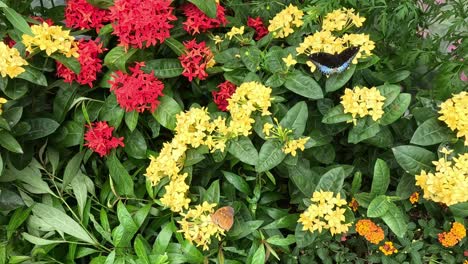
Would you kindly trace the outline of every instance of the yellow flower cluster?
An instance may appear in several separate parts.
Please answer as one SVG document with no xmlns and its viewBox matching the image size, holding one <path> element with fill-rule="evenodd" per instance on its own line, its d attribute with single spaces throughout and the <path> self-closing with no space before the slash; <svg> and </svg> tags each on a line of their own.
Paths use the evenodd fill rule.
<svg viewBox="0 0 468 264">
<path fill-rule="evenodd" d="M 191 200 L 185 196 L 189 188 L 189 186 L 184 182 L 188 175 L 189 174 L 185 173 L 179 176 L 172 179 L 169 184 L 164 187 L 166 192 L 160 200 L 163 205 L 169 208 L 174 212 L 180 212 L 184 209 L 188 209 L 190 201 Z"/>
<path fill-rule="evenodd" d="M 269 21 L 270 25 L 268 27 L 268 32 L 273 32 L 273 36 L 276 38 L 284 38 L 288 36 L 294 32 L 294 27 L 299 27 L 303 25 L 302 18 L 304 14 L 302 10 L 299 9 L 291 4 L 273 17 L 273 19 Z"/>
<path fill-rule="evenodd" d="M 214 204 L 210 204 L 205 201 L 202 205 L 196 205 L 194 209 L 190 209 L 185 213 L 181 213 L 183 218 L 178 222 L 182 229 L 178 231 L 183 233 L 185 238 L 192 243 L 194 243 L 198 246 L 203 246 L 203 250 L 207 250 L 209 245 L 211 242 L 211 237 L 214 236 L 219 239 L 224 235 L 224 230 L 212 221 L 211 214 L 215 211 L 212 209 L 218 205 Z"/>
<path fill-rule="evenodd" d="M 180 212 L 183 208 L 187 208 L 190 201 L 186 196 L 189 186 L 185 183 L 186 175 L 180 175 L 184 165 L 186 151 L 190 148 L 197 148 L 201 146 L 205 146 L 213 152 L 217 150 L 224 151 L 227 141 L 240 135 L 249 135 L 251 131 L 254 120 L 251 116 L 255 111 L 261 111 L 263 115 L 270 114 L 268 109 L 271 104 L 271 89 L 266 87 L 259 83 L 255 82 L 242 83 L 236 90 L 229 101 L 228 111 L 229 109 L 232 117 L 228 125 L 225 118 L 219 117 L 213 120 L 210 116 L 206 108 L 192 108 L 188 111 L 177 114 L 176 119 L 175 135 L 171 142 L 166 142 L 157 157 L 150 156 L 150 165 L 146 168 L 146 175 L 153 185 L 158 184 L 163 177 L 169 177 L 170 182 L 166 189 L 166 193 L 160 201 L 174 212 Z"/>
<path fill-rule="evenodd" d="M 297 61 L 293 58 L 291 54 L 290 53 L 287 57 L 283 58 L 282 59 L 284 63 L 285 63 L 288 68 L 295 65 L 296 63 L 297 65 Z"/>
<path fill-rule="evenodd" d="M 440 107 L 441 108 L 439 112 L 442 115 L 438 118 L 445 122 L 450 129 L 454 131 L 457 130 L 457 138 L 465 137 L 465 145 L 468 145 L 468 92 L 462 92 L 455 95 L 451 98 L 442 103 Z"/>
<path fill-rule="evenodd" d="M 229 125 L 229 131 L 233 134 L 232 138 L 241 135 L 247 136 L 251 133 L 252 125 L 255 121 L 252 117 L 252 114 L 256 111 L 261 111 L 262 116 L 269 115 L 271 114 L 268 109 L 271 105 L 271 88 L 265 86 L 258 82 L 252 81 L 254 82 L 247 82 L 240 85 L 228 101 L 227 110 L 230 112 L 232 119 Z"/>
<path fill-rule="evenodd" d="M 3 77 L 9 76 L 10 78 L 14 78 L 24 72 L 26 70 L 21 66 L 28 65 L 27 61 L 23 59 L 20 55 L 19 51 L 15 48 L 10 48 L 4 43 L 0 41 L 0 75 Z"/>
<path fill-rule="evenodd" d="M 296 50 L 300 54 L 310 55 L 314 53 L 323 52 L 333 54 L 341 53 L 345 48 L 358 46 L 360 47 L 359 51 L 354 58 L 352 62 L 353 64 L 357 64 L 359 58 L 363 58 L 372 55 L 372 51 L 375 47 L 375 43 L 371 40 L 367 34 L 345 34 L 341 37 L 333 34 L 332 32 L 338 30 L 347 30 L 349 25 L 353 24 L 357 27 L 361 27 L 365 19 L 357 14 L 354 14 L 354 9 L 340 9 L 327 14 L 322 25 L 322 30 L 306 37 Z M 312 73 L 317 68 L 310 60 L 307 64 L 311 69 Z"/>
<path fill-rule="evenodd" d="M 227 33 L 226 34 L 226 35 L 229 39 L 230 40 L 236 35 L 242 35 L 244 34 L 244 30 L 245 28 L 246 27 L 242 26 L 238 28 L 236 27 L 232 27 L 230 31 Z"/>
<path fill-rule="evenodd" d="M 345 223 L 345 214 L 346 209 L 342 207 L 347 204 L 346 200 L 340 198 L 340 193 L 334 196 L 333 192 L 315 191 L 311 199 L 312 203 L 300 216 L 298 222 L 302 223 L 303 226 L 303 230 L 308 230 L 313 233 L 316 229 L 320 234 L 323 229 L 329 229 L 332 235 L 347 232 L 352 223 Z"/>
<path fill-rule="evenodd" d="M 269 123 L 265 123 L 263 127 L 263 132 L 266 136 L 266 138 L 273 139 L 279 139 L 284 145 L 282 151 L 286 154 L 290 154 L 295 157 L 297 149 L 301 149 L 302 151 L 305 149 L 305 145 L 311 137 L 306 137 L 295 139 L 292 135 L 293 131 L 291 129 L 282 127 L 276 118 L 274 118 L 276 125 Z"/>
<path fill-rule="evenodd" d="M 387 256 L 390 255 L 397 253 L 398 253 L 398 250 L 394 247 L 393 242 L 387 241 L 386 241 L 383 246 L 380 246 L 379 249 L 382 253 Z"/>
<path fill-rule="evenodd" d="M 4 104 L 8 101 L 4 98 L 0 97 L 0 116 L 3 112 L 3 108 L 2 110 L 3 103 Z"/>
<path fill-rule="evenodd" d="M 416 175 L 416 185 L 421 187 L 423 189 L 424 193 L 423 197 L 430 200 L 446 204 L 448 206 L 468 201 L 468 153 L 458 155 L 458 158 L 454 157 L 450 160 L 447 159 L 447 155 L 437 161 L 434 161 L 433 164 L 436 165 L 436 173 L 429 172 L 428 174 L 425 170 L 421 171 L 420 175 Z"/>
<path fill-rule="evenodd" d="M 73 36 L 70 36 L 70 30 L 63 30 L 61 26 L 50 26 L 45 22 L 40 25 L 34 25 L 30 27 L 33 35 L 23 34 L 22 39 L 27 51 L 32 52 L 34 47 L 38 47 L 40 50 L 45 51 L 47 55 L 51 55 L 53 53 L 58 51 L 67 57 L 79 57 L 78 50 L 78 46 Z"/>
<path fill-rule="evenodd" d="M 323 20 L 322 26 L 322 30 L 331 31 L 337 31 L 346 30 L 349 26 L 353 24 L 357 27 L 361 27 L 366 19 L 364 17 L 360 17 L 359 14 L 355 14 L 353 9 L 341 8 L 343 9 L 338 9 L 331 12 L 327 14 Z"/>
<path fill-rule="evenodd" d="M 344 108 L 344 113 L 348 113 L 352 114 L 352 121 L 355 125 L 357 120 L 356 117 L 360 117 L 371 116 L 374 121 L 378 120 L 384 115 L 383 107 L 385 99 L 381 94 L 375 87 L 370 88 L 356 86 L 353 90 L 346 88 L 344 94 L 341 98 L 341 103 Z"/>
</svg>

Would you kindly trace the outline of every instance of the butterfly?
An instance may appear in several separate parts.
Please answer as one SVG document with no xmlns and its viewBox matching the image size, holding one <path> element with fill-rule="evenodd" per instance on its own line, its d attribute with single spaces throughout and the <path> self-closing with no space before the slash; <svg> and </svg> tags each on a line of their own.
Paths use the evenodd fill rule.
<svg viewBox="0 0 468 264">
<path fill-rule="evenodd" d="M 225 231 L 229 231 L 233 225 L 234 221 L 234 209 L 230 206 L 224 206 L 215 211 L 211 216 L 212 221 Z"/>
<path fill-rule="evenodd" d="M 333 54 L 322 52 L 314 53 L 309 56 L 312 63 L 316 65 L 319 70 L 324 74 L 329 75 L 336 73 L 340 73 L 347 69 L 352 61 L 359 51 L 360 47 L 350 47 L 338 54 Z"/>
</svg>

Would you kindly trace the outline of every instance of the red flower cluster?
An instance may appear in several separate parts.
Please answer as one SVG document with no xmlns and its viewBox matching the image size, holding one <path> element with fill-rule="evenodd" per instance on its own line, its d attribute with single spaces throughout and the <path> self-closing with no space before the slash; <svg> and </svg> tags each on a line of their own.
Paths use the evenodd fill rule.
<svg viewBox="0 0 468 264">
<path fill-rule="evenodd" d="M 131 75 L 126 74 L 118 70 L 111 80 L 109 82 L 111 86 L 110 90 L 113 91 L 120 106 L 128 112 L 135 110 L 139 112 L 143 112 L 147 109 L 153 113 L 159 104 L 158 98 L 163 95 L 164 84 L 154 76 L 154 71 L 148 74 L 143 72 L 140 68 L 145 65 L 144 62 L 138 62 L 134 67 L 130 67 Z"/>
<path fill-rule="evenodd" d="M 49 18 L 45 19 L 41 17 L 35 16 L 33 16 L 29 17 L 37 21 L 41 24 L 44 22 L 48 24 L 50 26 L 54 25 L 54 21 L 53 20 Z M 35 24 L 31 23 L 28 22 L 29 25 L 33 25 Z"/>
<path fill-rule="evenodd" d="M 111 21 L 109 17 L 110 11 L 96 7 L 90 4 L 85 0 L 68 0 L 65 10 L 65 23 L 67 27 L 79 29 L 94 29 L 98 30 L 104 26 L 104 24 Z"/>
<path fill-rule="evenodd" d="M 93 83 L 97 78 L 97 74 L 101 71 L 102 67 L 102 60 L 98 56 L 103 53 L 102 43 L 95 42 L 97 41 L 80 39 L 78 45 L 79 50 L 78 51 L 79 56 L 78 59 L 81 67 L 81 71 L 78 75 L 64 65 L 57 61 L 57 76 L 63 78 L 65 82 L 70 83 L 75 80 L 82 85 L 88 85 L 93 88 Z"/>
<path fill-rule="evenodd" d="M 205 71 L 208 65 L 212 60 L 214 55 L 208 47 L 206 47 L 206 43 L 203 41 L 197 44 L 195 39 L 190 41 L 186 41 L 183 43 L 186 49 L 185 53 L 178 57 L 184 69 L 182 75 L 186 77 L 191 81 L 195 78 L 202 80 L 206 79 L 208 75 Z"/>
<path fill-rule="evenodd" d="M 187 19 L 183 24 L 183 29 L 192 35 L 199 33 L 205 32 L 210 29 L 219 27 L 221 25 L 226 25 L 227 21 L 225 15 L 225 8 L 219 4 L 217 6 L 217 13 L 216 18 L 211 18 L 206 15 L 197 7 L 193 4 L 189 3 L 184 5 L 181 8 Z"/>
<path fill-rule="evenodd" d="M 110 17 L 114 22 L 114 30 L 112 34 L 117 35 L 121 44 L 126 48 L 130 47 L 140 48 L 154 46 L 159 42 L 162 43 L 166 39 L 170 37 L 170 29 L 174 26 L 169 23 L 178 19 L 173 13 L 174 8 L 170 6 L 172 0 L 116 0 L 110 9 L 111 13 Z"/>
<path fill-rule="evenodd" d="M 102 157 L 108 154 L 110 150 L 118 147 L 119 146 L 124 147 L 123 137 L 117 138 L 112 136 L 112 131 L 113 133 L 114 128 L 109 126 L 106 121 L 95 122 L 90 125 L 92 126 L 86 125 L 88 129 L 83 138 L 87 141 L 84 145 L 91 149 L 93 151 L 97 153 Z"/>
<path fill-rule="evenodd" d="M 255 19 L 251 17 L 248 17 L 247 25 L 252 28 L 256 31 L 255 36 L 255 40 L 259 40 L 269 33 L 268 29 L 266 27 L 260 17 L 255 18 Z"/>
<path fill-rule="evenodd" d="M 223 111 L 227 111 L 228 102 L 227 99 L 231 98 L 232 94 L 235 92 L 236 88 L 235 84 L 232 83 L 228 81 L 225 81 L 217 86 L 219 89 L 219 91 L 212 91 L 213 100 L 214 102 L 217 106 L 219 110 Z"/>
</svg>

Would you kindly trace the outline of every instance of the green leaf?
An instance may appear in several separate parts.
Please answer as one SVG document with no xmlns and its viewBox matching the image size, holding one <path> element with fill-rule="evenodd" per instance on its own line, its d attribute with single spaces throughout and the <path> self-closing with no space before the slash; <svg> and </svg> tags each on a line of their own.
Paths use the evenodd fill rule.
<svg viewBox="0 0 468 264">
<path fill-rule="evenodd" d="M 139 115 L 139 113 L 135 110 L 133 110 L 133 111 L 125 113 L 125 122 L 130 131 L 134 131 L 138 123 Z"/>
<path fill-rule="evenodd" d="M 335 74 L 329 77 L 326 81 L 325 88 L 326 92 L 332 92 L 337 90 L 341 88 L 350 80 L 354 73 L 356 69 L 356 65 L 352 63 L 352 65 L 348 67 L 348 69 L 344 71 L 345 72 L 339 74 Z"/>
<path fill-rule="evenodd" d="M 217 14 L 217 5 L 215 0 L 188 0 L 196 6 L 205 14 L 209 17 L 212 18 L 216 18 Z"/>
<path fill-rule="evenodd" d="M 219 180 L 215 180 L 210 186 L 203 196 L 203 201 L 206 201 L 210 203 L 214 203 L 218 204 L 219 203 L 220 195 L 220 189 Z"/>
<path fill-rule="evenodd" d="M 257 150 L 250 139 L 250 138 L 243 136 L 241 136 L 236 139 L 231 140 L 228 147 L 228 152 L 241 161 L 247 164 L 255 166 L 257 163 L 259 156 Z"/>
<path fill-rule="evenodd" d="M 278 235 L 276 235 L 271 237 L 266 240 L 268 244 L 279 246 L 287 246 L 296 243 L 296 239 L 294 235 L 289 235 L 285 238 L 282 237 Z"/>
<path fill-rule="evenodd" d="M 62 243 L 67 243 L 67 241 L 61 240 L 51 240 L 45 239 L 31 235 L 27 233 L 23 232 L 22 234 L 21 232 L 22 237 L 29 242 L 35 245 L 42 246 L 55 244 Z"/>
<path fill-rule="evenodd" d="M 435 118 L 430 118 L 420 125 L 416 130 L 410 142 L 417 145 L 426 146 L 437 144 L 445 141 L 449 141 L 453 137 L 453 133 L 451 131 L 447 126 L 443 125 Z"/>
<path fill-rule="evenodd" d="M 389 84 L 386 84 L 376 87 L 378 91 L 382 94 L 381 95 L 385 97 L 384 105 L 383 106 L 384 108 L 391 104 L 397 98 L 401 91 L 401 87 L 398 85 Z"/>
<path fill-rule="evenodd" d="M 351 187 L 351 194 L 353 194 L 353 195 L 359 191 L 361 187 L 362 183 L 362 173 L 359 171 L 357 171 L 354 175 Z"/>
<path fill-rule="evenodd" d="M 67 57 L 62 54 L 56 53 L 52 54 L 49 56 L 59 62 L 65 66 L 69 69 L 73 71 L 75 74 L 79 74 L 81 70 L 81 66 L 79 61 L 76 58 L 72 57 Z"/>
<path fill-rule="evenodd" d="M 138 234 L 135 240 L 134 245 L 135 252 L 139 259 L 142 263 L 149 264 L 151 263 L 148 255 L 148 251 L 146 247 L 144 239 L 142 235 Z"/>
<path fill-rule="evenodd" d="M 16 193 L 0 186 L 0 211 L 9 211 L 14 210 L 24 205 L 24 203 L 20 196 Z"/>
<path fill-rule="evenodd" d="M 71 184 L 76 200 L 77 200 L 78 210 L 80 217 L 83 218 L 84 211 L 87 199 L 87 187 L 86 185 L 84 176 L 80 173 L 79 175 L 72 180 Z"/>
<path fill-rule="evenodd" d="M 398 96 L 390 105 L 383 109 L 385 113 L 379 121 L 380 125 L 387 125 L 391 124 L 400 118 L 407 109 L 410 104 L 411 100 L 411 95 L 406 93 L 403 93 L 398 95 Z"/>
<path fill-rule="evenodd" d="M 264 63 L 266 70 L 272 73 L 280 73 L 286 71 L 286 66 L 282 60 L 282 58 L 286 57 L 285 51 L 278 47 L 273 47 L 273 48 L 269 50 L 265 56 L 264 61 Z"/>
<path fill-rule="evenodd" d="M 63 122 L 72 104 L 75 99 L 79 85 L 77 84 L 68 84 L 61 82 L 56 83 L 50 85 L 55 87 L 55 84 L 59 87 L 58 91 L 56 92 L 53 104 L 53 111 L 54 119 L 61 123 Z"/>
<path fill-rule="evenodd" d="M 8 131 L 0 129 L 0 146 L 12 152 L 23 154 L 23 151 L 21 146 L 18 142 Z"/>
<path fill-rule="evenodd" d="M 265 230 L 270 229 L 275 229 L 286 228 L 291 229 L 293 230 L 296 226 L 297 222 L 299 218 L 298 214 L 289 214 L 275 220 L 269 224 L 265 226 L 264 226 L 261 228 Z"/>
<path fill-rule="evenodd" d="M 318 235 L 318 232 L 315 232 L 311 233 L 311 232 L 307 230 L 303 230 L 303 228 L 302 224 L 298 223 L 296 226 L 295 232 L 294 236 L 295 235 L 297 246 L 299 248 L 304 248 L 310 245 L 314 242 Z"/>
<path fill-rule="evenodd" d="M 432 170 L 432 161 L 436 160 L 436 155 L 430 151 L 420 147 L 408 145 L 404 145 L 392 148 L 393 153 L 398 164 L 407 172 L 413 175 L 419 174 L 423 170 L 428 171 Z"/>
<path fill-rule="evenodd" d="M 372 217 L 373 218 L 378 217 L 382 217 L 388 210 L 391 203 L 387 198 L 385 195 L 380 195 L 376 197 L 375 197 L 370 203 L 368 207 L 367 214 L 368 217 Z"/>
<path fill-rule="evenodd" d="M 23 207 L 24 208 L 20 208 L 16 209 L 12 216 L 10 217 L 9 222 L 6 228 L 7 232 L 7 240 L 11 239 L 12 236 L 21 225 L 27 220 L 30 215 L 32 208 L 30 207 L 27 208 Z"/>
<path fill-rule="evenodd" d="M 378 123 L 374 121 L 369 117 L 366 117 L 366 118 L 358 120 L 356 125 L 351 129 L 348 135 L 348 142 L 354 144 L 356 144 L 362 141 L 373 137 L 378 134 L 379 130 L 380 132 L 380 127 Z"/>
<path fill-rule="evenodd" d="M 280 125 L 285 128 L 292 129 L 296 137 L 301 137 L 305 129 L 307 120 L 308 118 L 308 111 L 307 104 L 303 101 L 296 103 L 286 114 L 280 122 Z"/>
<path fill-rule="evenodd" d="M 307 197 L 311 197 L 316 187 L 316 183 L 320 177 L 315 171 L 311 170 L 309 165 L 309 161 L 305 160 L 299 160 L 295 166 L 288 166 L 288 171 L 289 177 L 297 188 Z"/>
<path fill-rule="evenodd" d="M 47 118 L 34 118 L 36 119 L 31 119 L 27 120 L 27 122 L 30 126 L 31 128 L 23 137 L 24 140 L 32 140 L 42 138 L 47 136 L 55 132 L 59 125 L 55 120 Z"/>
<path fill-rule="evenodd" d="M 390 170 L 387 165 L 385 161 L 380 159 L 377 159 L 377 160 L 374 167 L 374 172 L 371 189 L 371 193 L 377 195 L 385 194 L 389 185 L 390 181 Z"/>
<path fill-rule="evenodd" d="M 62 191 L 68 186 L 79 172 L 81 163 L 83 159 L 84 155 L 84 151 L 83 151 L 74 155 L 72 159 L 68 161 L 64 171 L 62 187 Z"/>
<path fill-rule="evenodd" d="M 259 158 L 255 169 L 258 172 L 263 172 L 269 170 L 273 168 L 282 162 L 286 155 L 282 150 L 283 145 L 280 141 L 276 140 L 267 140 L 262 146 L 259 153 Z"/>
<path fill-rule="evenodd" d="M 230 172 L 224 171 L 222 171 L 223 174 L 228 182 L 232 184 L 236 189 L 246 194 L 246 195 L 250 195 L 251 194 L 251 190 L 250 187 L 243 177 L 240 176 Z"/>
<path fill-rule="evenodd" d="M 20 32 L 24 34 L 33 35 L 31 29 L 25 19 L 13 9 L 5 6 L 6 7 L 2 7 L 4 12 L 5 16 L 15 29 L 19 30 Z"/>
<path fill-rule="evenodd" d="M 25 72 L 22 73 L 15 78 L 18 78 L 23 79 L 32 83 L 42 86 L 47 86 L 47 80 L 44 74 L 40 71 L 30 66 L 24 66 Z"/>
<path fill-rule="evenodd" d="M 265 262 L 265 249 L 263 244 L 260 244 L 260 245 L 253 255 L 251 264 L 264 264 Z"/>
<path fill-rule="evenodd" d="M 301 72 L 296 70 L 289 74 L 285 83 L 284 84 L 285 87 L 295 93 L 307 98 L 314 99 L 319 99 L 323 98 L 323 93 L 321 88 L 315 80 L 309 76 Z"/>
<path fill-rule="evenodd" d="M 449 206 L 449 208 L 452 213 L 455 217 L 466 218 L 468 217 L 468 202 L 462 202 L 464 203 L 460 203 Z"/>
<path fill-rule="evenodd" d="M 251 220 L 253 221 L 242 222 L 238 224 L 235 223 L 233 229 L 229 231 L 230 234 L 228 238 L 230 240 L 238 240 L 249 235 L 255 231 L 260 228 L 260 227 L 263 223 L 263 220 Z"/>
<path fill-rule="evenodd" d="M 124 116 L 125 112 L 119 105 L 117 102 L 115 95 L 112 93 L 107 97 L 105 102 L 104 105 L 99 113 L 99 116 L 101 120 L 106 121 L 110 124 L 109 125 L 117 129 L 120 125 Z"/>
<path fill-rule="evenodd" d="M 173 224 L 171 223 L 167 223 L 161 230 L 157 236 L 156 240 L 153 245 L 152 254 L 156 255 L 160 255 L 165 253 L 166 251 L 172 236 L 173 232 Z"/>
<path fill-rule="evenodd" d="M 408 225 L 400 208 L 393 203 L 390 203 L 387 211 L 381 218 L 392 231 L 392 232 L 400 238 L 403 238 L 407 230 Z"/>
<path fill-rule="evenodd" d="M 131 48 L 126 51 L 124 47 L 120 46 L 115 46 L 117 47 L 112 48 L 106 55 L 104 59 L 104 65 L 106 65 L 109 69 L 114 70 L 119 70 L 123 72 L 127 72 L 126 68 L 126 64 L 129 59 L 133 56 L 138 49 L 135 49 Z"/>
<path fill-rule="evenodd" d="M 342 167 L 338 167 L 333 169 L 332 169 L 327 172 L 323 175 L 321 177 L 315 189 L 315 191 L 330 191 L 335 193 L 339 193 L 342 189 L 345 177 L 345 172 L 343 168 Z"/>
<path fill-rule="evenodd" d="M 171 130 L 174 130 L 176 126 L 176 116 L 179 112 L 183 111 L 182 110 L 178 103 L 171 97 L 167 95 L 166 95 L 160 98 L 160 104 L 153 114 L 153 117 L 163 126 Z"/>
<path fill-rule="evenodd" d="M 415 181 L 415 177 L 414 176 L 407 173 L 404 173 L 399 182 L 397 186 L 395 194 L 402 200 L 406 200 L 410 197 L 412 193 L 416 191 Z"/>
<path fill-rule="evenodd" d="M 124 149 L 127 154 L 131 157 L 135 158 L 136 159 L 146 159 L 147 144 L 141 132 L 137 129 L 132 132 L 129 132 L 125 133 L 124 142 Z"/>
<path fill-rule="evenodd" d="M 65 213 L 51 206 L 44 204 L 40 203 L 36 203 L 32 210 L 35 215 L 40 218 L 57 231 L 65 233 L 74 237 L 80 240 L 90 244 L 96 244 L 95 240 L 87 233 L 85 229 Z"/>
<path fill-rule="evenodd" d="M 245 47 L 241 48 L 240 52 L 241 58 L 242 61 L 248 70 L 252 72 L 256 72 L 259 65 L 260 65 L 262 52 L 255 46 L 248 46 L 250 47 Z"/>
<path fill-rule="evenodd" d="M 336 157 L 335 149 L 333 145 L 331 144 L 327 144 L 325 145 L 311 148 L 308 152 L 318 161 L 321 163 L 325 164 L 329 164 L 333 163 Z"/>
<path fill-rule="evenodd" d="M 185 53 L 185 48 L 183 44 L 174 38 L 172 37 L 165 39 L 164 44 L 170 48 L 177 56 L 179 56 Z"/>
<path fill-rule="evenodd" d="M 181 75 L 184 69 L 183 68 L 179 60 L 180 59 L 173 58 L 175 59 L 169 58 L 166 58 L 162 59 L 158 59 L 152 60 L 145 62 L 145 66 L 142 68 L 145 72 L 150 73 L 148 72 L 154 71 L 154 75 L 158 78 L 171 78 L 176 77 Z"/>
<path fill-rule="evenodd" d="M 347 122 L 351 120 L 352 120 L 352 115 L 348 113 L 346 115 L 344 112 L 344 107 L 340 104 L 339 104 L 329 110 L 324 116 L 322 120 L 322 123 L 329 124 L 334 124 L 343 122 Z"/>
<path fill-rule="evenodd" d="M 109 173 L 113 180 L 116 186 L 116 192 L 119 194 L 129 196 L 134 196 L 134 185 L 133 180 L 125 168 L 120 162 L 116 156 L 114 152 L 107 156 L 106 164 L 109 169 Z"/>
</svg>

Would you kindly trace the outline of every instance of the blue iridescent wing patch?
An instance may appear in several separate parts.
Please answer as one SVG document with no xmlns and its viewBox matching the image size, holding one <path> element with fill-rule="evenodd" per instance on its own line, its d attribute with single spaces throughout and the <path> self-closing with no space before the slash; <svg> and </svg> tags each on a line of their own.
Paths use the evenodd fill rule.
<svg viewBox="0 0 468 264">
<path fill-rule="evenodd" d="M 358 47 L 350 47 L 338 54 L 333 54 L 321 52 L 312 54 L 310 56 L 311 61 L 322 73 L 326 75 L 330 75 L 336 73 L 341 73 L 347 69 L 358 52 L 360 48 Z"/>
</svg>

